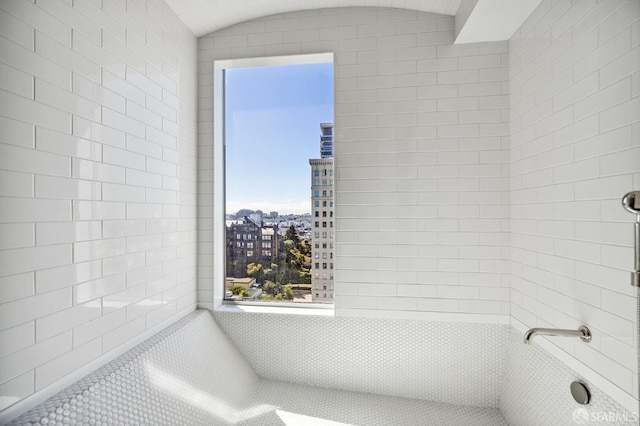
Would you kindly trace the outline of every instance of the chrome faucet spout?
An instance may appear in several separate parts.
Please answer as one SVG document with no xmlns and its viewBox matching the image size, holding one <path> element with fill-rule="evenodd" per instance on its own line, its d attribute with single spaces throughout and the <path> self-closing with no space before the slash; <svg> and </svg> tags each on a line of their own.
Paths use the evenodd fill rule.
<svg viewBox="0 0 640 426">
<path fill-rule="evenodd" d="M 591 341 L 592 337 L 590 330 L 585 326 L 581 326 L 576 330 L 561 329 L 539 328 L 533 328 L 528 330 L 525 334 L 523 340 L 525 344 L 530 344 L 531 339 L 537 335 L 558 336 L 574 336 L 579 337 L 582 341 L 587 343 Z"/>
</svg>

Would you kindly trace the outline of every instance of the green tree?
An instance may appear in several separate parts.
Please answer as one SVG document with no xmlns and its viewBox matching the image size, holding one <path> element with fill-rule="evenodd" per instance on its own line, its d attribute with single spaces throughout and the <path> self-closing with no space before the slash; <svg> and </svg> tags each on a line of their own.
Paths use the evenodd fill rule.
<svg viewBox="0 0 640 426">
<path fill-rule="evenodd" d="M 265 271 L 263 265 L 260 263 L 249 263 L 246 268 L 246 272 L 247 276 L 255 278 L 257 283 L 264 284 Z"/>
<path fill-rule="evenodd" d="M 243 297 L 250 297 L 250 292 L 246 289 L 239 285 L 235 285 L 237 286 L 232 286 L 229 290 L 232 294 L 236 295 L 240 295 Z"/>
<path fill-rule="evenodd" d="M 263 286 L 263 291 L 267 294 L 274 296 L 282 293 L 282 286 L 280 283 L 271 281 L 266 281 L 264 285 Z"/>
<path fill-rule="evenodd" d="M 298 234 L 293 224 L 287 230 L 285 234 L 285 241 L 288 240 L 292 240 L 294 243 L 295 247 L 299 247 L 300 245 L 300 239 Z"/>
<path fill-rule="evenodd" d="M 284 298 L 288 300 L 292 300 L 294 299 L 294 295 L 291 284 L 288 284 L 284 286 L 284 292 L 285 290 Z"/>
</svg>

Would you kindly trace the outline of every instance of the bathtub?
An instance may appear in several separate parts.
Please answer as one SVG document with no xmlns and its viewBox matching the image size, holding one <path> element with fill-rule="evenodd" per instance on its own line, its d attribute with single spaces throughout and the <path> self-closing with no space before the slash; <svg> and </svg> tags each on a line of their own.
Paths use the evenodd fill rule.
<svg viewBox="0 0 640 426">
<path fill-rule="evenodd" d="M 440 402 L 303 385 L 260 377 L 208 310 L 200 310 L 191 314 L 14 420 L 10 424 L 82 425 L 86 424 L 240 425 L 346 424 L 367 425 L 506 425 L 497 408 L 462 406 Z M 269 362 L 282 363 L 288 362 L 280 358 Z"/>
<path fill-rule="evenodd" d="M 421 321 L 224 312 L 197 310 L 14 420 L 9 424 L 86 425 L 128 424 L 149 425 L 451 425 L 575 425 L 575 413 L 624 413 L 628 411 L 593 384 L 534 344 L 524 346 L 521 333 L 508 324 Z M 591 388 L 592 404 L 580 407 L 571 398 L 567 386 L 574 380 L 581 380 Z M 606 424 L 638 424 L 620 419 Z"/>
</svg>

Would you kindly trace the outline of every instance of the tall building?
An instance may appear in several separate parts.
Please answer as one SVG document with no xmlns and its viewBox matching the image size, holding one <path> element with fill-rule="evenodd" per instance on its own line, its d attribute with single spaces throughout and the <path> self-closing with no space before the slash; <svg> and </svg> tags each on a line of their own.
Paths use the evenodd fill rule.
<svg viewBox="0 0 640 426">
<path fill-rule="evenodd" d="M 321 123 L 320 150 L 321 158 L 308 160 L 311 167 L 312 239 L 311 253 L 312 291 L 312 301 L 320 303 L 333 303 L 334 299 L 334 172 L 333 145 L 333 123 Z"/>
</svg>

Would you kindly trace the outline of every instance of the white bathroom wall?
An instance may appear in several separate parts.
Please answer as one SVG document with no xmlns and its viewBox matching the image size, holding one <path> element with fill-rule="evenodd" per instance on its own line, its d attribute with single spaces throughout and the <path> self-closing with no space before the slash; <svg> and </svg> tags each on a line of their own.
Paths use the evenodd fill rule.
<svg viewBox="0 0 640 426">
<path fill-rule="evenodd" d="M 572 328 L 585 324 L 593 331 L 593 341 L 587 344 L 574 339 L 553 338 L 548 340 L 572 368 L 582 363 L 632 398 L 637 396 L 637 367 L 636 292 L 630 285 L 628 270 L 633 269 L 633 216 L 622 209 L 621 198 L 627 191 L 640 189 L 640 3 L 636 1 L 548 1 L 543 2 L 510 40 L 511 212 L 511 236 L 512 276 L 511 313 L 515 324 L 521 329 L 534 326 Z"/>
<path fill-rule="evenodd" d="M 179 318 L 196 307 L 196 39 L 161 0 L 9 0 L 0 3 L 0 410 L 12 405 L 137 337 L 157 324 Z"/>
<path fill-rule="evenodd" d="M 213 287 L 212 216 L 222 208 L 213 205 L 213 60 L 326 52 L 335 52 L 336 249 L 336 314 L 341 315 L 419 319 L 429 315 L 472 314 L 490 321 L 507 321 L 509 312 L 508 213 L 508 59 L 506 42 L 454 46 L 454 17 L 397 9 L 369 8 L 342 8 L 307 11 L 276 15 L 232 26 L 199 39 L 199 220 L 198 305 L 211 308 Z"/>
</svg>

